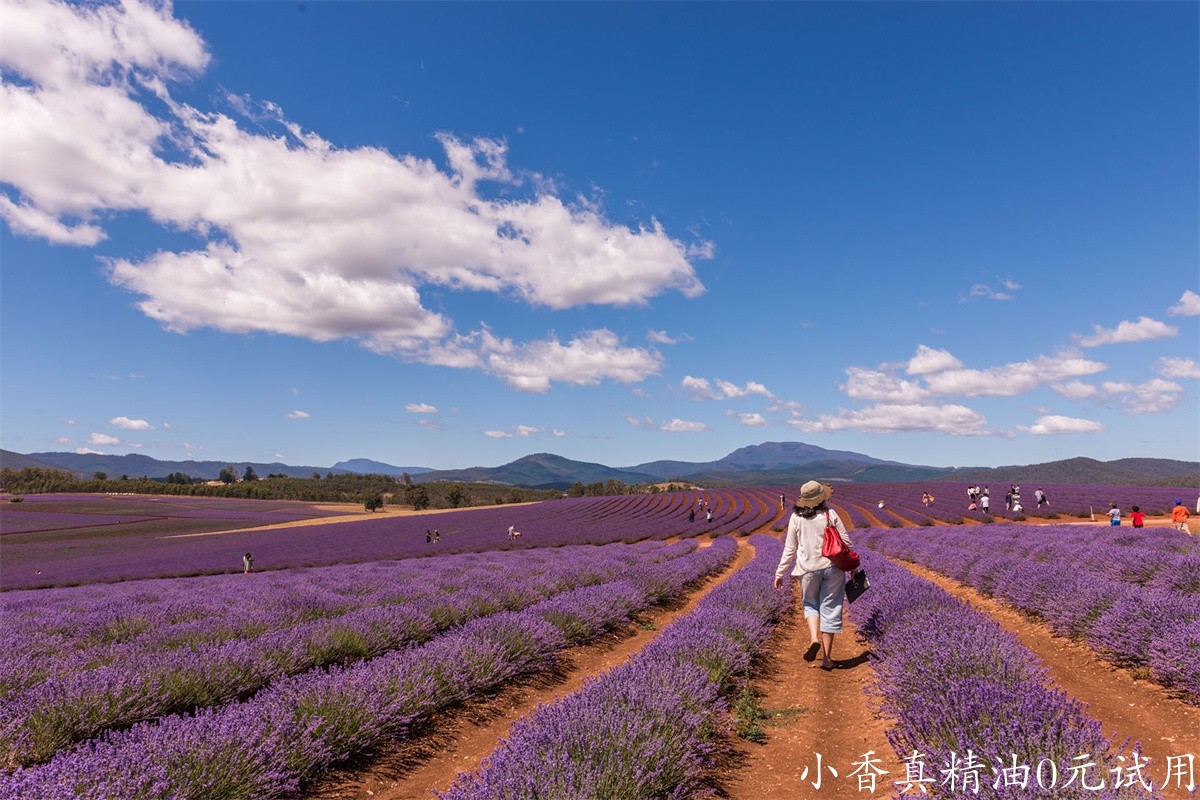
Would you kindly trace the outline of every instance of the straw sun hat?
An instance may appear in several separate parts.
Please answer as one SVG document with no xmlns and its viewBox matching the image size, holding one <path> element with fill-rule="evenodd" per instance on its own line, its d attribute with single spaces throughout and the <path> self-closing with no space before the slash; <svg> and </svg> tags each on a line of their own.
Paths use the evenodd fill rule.
<svg viewBox="0 0 1200 800">
<path fill-rule="evenodd" d="M 798 508 L 813 508 L 828 499 L 832 495 L 833 490 L 832 486 L 822 484 L 816 480 L 805 483 L 801 488 L 800 493 L 793 505 Z"/>
</svg>

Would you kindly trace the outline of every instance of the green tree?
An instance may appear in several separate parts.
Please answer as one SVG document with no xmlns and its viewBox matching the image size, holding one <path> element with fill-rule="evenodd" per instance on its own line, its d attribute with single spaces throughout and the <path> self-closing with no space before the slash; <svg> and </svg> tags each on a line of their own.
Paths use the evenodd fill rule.
<svg viewBox="0 0 1200 800">
<path fill-rule="evenodd" d="M 383 497 L 379 494 L 375 494 L 368 497 L 364 502 L 364 506 L 367 511 L 374 512 L 384 507 L 384 502 Z"/>
<path fill-rule="evenodd" d="M 248 465 L 245 470 L 243 476 L 243 480 L 248 481 L 255 481 L 259 480 L 259 479 L 253 467 Z"/>
<path fill-rule="evenodd" d="M 97 471 L 93 473 L 93 478 L 99 481 L 103 481 L 107 480 L 107 474 L 102 471 Z"/>
<path fill-rule="evenodd" d="M 412 484 L 412 479 L 409 473 L 406 471 L 401 474 L 400 478 L 403 485 L 407 486 Z"/>
<path fill-rule="evenodd" d="M 227 485 L 232 484 L 236 482 L 236 473 L 232 465 L 228 465 L 221 469 L 219 473 L 218 478 L 221 482 Z"/>
<path fill-rule="evenodd" d="M 469 498 L 465 490 L 460 486 L 456 484 L 450 488 L 446 495 L 447 501 L 452 508 L 457 508 L 466 503 Z"/>
<path fill-rule="evenodd" d="M 425 487 L 419 484 L 415 484 L 406 487 L 405 494 L 405 500 L 406 504 L 411 505 L 414 510 L 422 510 L 427 509 L 430 505 L 430 500 L 429 495 Z"/>
<path fill-rule="evenodd" d="M 566 492 L 568 496 L 577 498 L 585 496 L 586 490 L 582 482 L 576 481 L 570 486 Z"/>
</svg>

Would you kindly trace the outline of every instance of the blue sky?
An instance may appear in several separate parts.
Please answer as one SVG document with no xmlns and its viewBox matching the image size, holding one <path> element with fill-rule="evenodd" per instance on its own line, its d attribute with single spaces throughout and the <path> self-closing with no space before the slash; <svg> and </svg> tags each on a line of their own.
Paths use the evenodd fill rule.
<svg viewBox="0 0 1200 800">
<path fill-rule="evenodd" d="M 712 460 L 746 444 L 792 439 L 912 463 L 951 466 L 1020 464 L 1077 456 L 1200 458 L 1199 6 L 1194 3 L 287 3 L 66 4 L 4 0 L 0 42 L 1 446 L 21 453 L 66 450 L 321 466 L 356 457 L 434 468 L 497 465 L 540 450 L 621 467 L 655 459 Z"/>
</svg>

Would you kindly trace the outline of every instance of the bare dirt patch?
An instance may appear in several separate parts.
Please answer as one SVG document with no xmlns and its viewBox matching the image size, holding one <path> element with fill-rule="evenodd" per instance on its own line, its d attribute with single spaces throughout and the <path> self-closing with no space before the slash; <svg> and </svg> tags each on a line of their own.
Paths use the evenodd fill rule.
<svg viewBox="0 0 1200 800">
<path fill-rule="evenodd" d="M 762 725 L 766 736 L 762 744 L 746 743 L 739 748 L 738 766 L 721 776 L 720 785 L 726 796 L 738 800 L 790 800 L 816 796 L 847 797 L 857 795 L 857 778 L 846 778 L 868 751 L 881 767 L 894 774 L 898 764 L 885 734 L 886 724 L 867 688 L 874 676 L 869 664 L 869 647 L 858 639 L 854 626 L 845 619 L 842 633 L 836 637 L 833 651 L 835 667 L 831 672 L 818 668 L 819 660 L 809 663 L 802 659 L 810 639 L 798 598 L 787 617 L 780 623 L 765 655 L 763 671 L 752 683 L 766 717 Z M 828 768 L 837 770 L 836 779 Z"/>
</svg>

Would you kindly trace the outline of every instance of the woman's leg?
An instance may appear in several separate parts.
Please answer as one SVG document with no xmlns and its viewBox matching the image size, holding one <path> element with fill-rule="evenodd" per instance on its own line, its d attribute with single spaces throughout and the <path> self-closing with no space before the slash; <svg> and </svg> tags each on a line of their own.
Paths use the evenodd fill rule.
<svg viewBox="0 0 1200 800">
<path fill-rule="evenodd" d="M 832 653 L 834 636 L 841 632 L 845 585 L 844 572 L 835 568 L 830 568 L 823 571 L 820 580 L 820 622 L 822 666 L 826 668 L 832 668 Z"/>
</svg>

